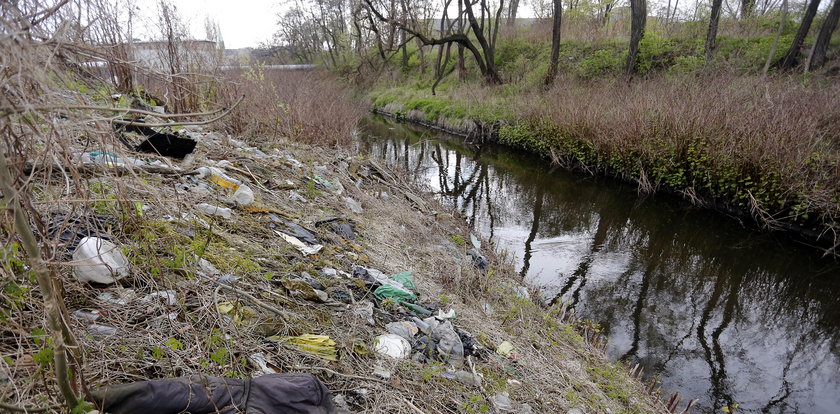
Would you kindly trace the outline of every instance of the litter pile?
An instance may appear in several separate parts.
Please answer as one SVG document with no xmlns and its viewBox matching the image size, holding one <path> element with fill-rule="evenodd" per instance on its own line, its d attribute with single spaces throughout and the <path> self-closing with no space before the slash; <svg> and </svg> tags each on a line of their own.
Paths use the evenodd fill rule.
<svg viewBox="0 0 840 414">
<path fill-rule="evenodd" d="M 243 390 L 250 388 L 251 404 L 270 404 L 255 397 L 271 395 L 266 387 L 276 387 L 310 412 L 485 412 L 563 412 L 577 406 L 596 411 L 624 410 L 653 411 L 655 406 L 633 380 L 605 361 L 598 344 L 533 301 L 525 288 L 511 280 L 512 270 L 463 227 L 461 219 L 439 207 L 403 175 L 371 159 L 279 141 L 258 147 L 199 127 L 187 127 L 173 134 L 138 127 L 118 132 L 148 135 L 149 139 L 133 146 L 140 154 L 117 148 L 80 149 L 73 160 L 85 168 L 87 186 L 100 199 L 89 212 L 74 209 L 72 203 L 53 204 L 43 214 L 68 263 L 64 295 L 85 360 L 83 373 L 96 401 L 103 401 L 110 412 L 139 412 L 147 397 L 188 390 L 167 402 L 173 412 L 218 404 L 244 408 Z M 4 401 L 50 403 L 36 397 L 46 389 L 27 380 L 50 362 L 37 356 L 48 347 L 42 336 L 33 334 L 20 345 L 0 344 L 6 362 L 0 387 Z M 201 400 L 178 400 L 198 385 L 204 389 Z M 605 396 L 617 388 L 626 394 L 620 399 Z"/>
</svg>

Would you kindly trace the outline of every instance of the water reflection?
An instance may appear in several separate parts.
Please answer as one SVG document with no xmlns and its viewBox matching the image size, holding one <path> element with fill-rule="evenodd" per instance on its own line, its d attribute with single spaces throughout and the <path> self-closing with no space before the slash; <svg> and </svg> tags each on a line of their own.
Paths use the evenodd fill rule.
<svg viewBox="0 0 840 414">
<path fill-rule="evenodd" d="M 361 148 L 415 173 L 447 202 L 459 210 L 475 230 L 493 239 L 498 247 L 515 253 L 517 267 L 529 283 L 541 286 L 547 300 L 572 302 L 579 314 L 601 322 L 610 338 L 609 355 L 642 363 L 646 371 L 661 377 L 664 388 L 700 399 L 699 411 L 714 411 L 737 402 L 741 412 L 835 412 L 840 404 L 840 362 L 838 344 L 840 321 L 840 265 L 782 237 L 743 230 L 736 220 L 711 212 L 695 209 L 667 197 L 639 198 L 634 188 L 603 179 L 589 178 L 554 169 L 535 157 L 491 146 L 471 147 L 460 140 L 381 119 L 371 119 Z"/>
</svg>

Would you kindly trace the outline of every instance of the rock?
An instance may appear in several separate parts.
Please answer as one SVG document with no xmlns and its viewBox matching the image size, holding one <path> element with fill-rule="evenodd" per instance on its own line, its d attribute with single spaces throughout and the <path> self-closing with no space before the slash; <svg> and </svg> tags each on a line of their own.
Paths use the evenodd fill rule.
<svg viewBox="0 0 840 414">
<path fill-rule="evenodd" d="M 117 280 L 128 275 L 128 260 L 115 244 L 97 237 L 83 237 L 72 256 L 74 268 L 74 276 L 77 280 L 86 283 L 92 282 L 104 284 L 112 284 Z"/>
</svg>

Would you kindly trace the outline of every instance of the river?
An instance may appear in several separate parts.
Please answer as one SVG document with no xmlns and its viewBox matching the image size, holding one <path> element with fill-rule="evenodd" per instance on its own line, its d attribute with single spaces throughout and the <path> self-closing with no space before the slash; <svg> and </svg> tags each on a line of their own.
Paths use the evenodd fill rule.
<svg viewBox="0 0 840 414">
<path fill-rule="evenodd" d="M 736 412 L 807 413 L 838 413 L 840 403 L 840 264 L 787 236 L 753 231 L 734 217 L 694 207 L 676 197 L 665 195 L 641 196 L 634 186 L 614 180 L 565 171 L 535 156 L 496 145 L 471 146 L 458 137 L 373 116 L 364 122 L 361 150 L 413 172 L 416 178 L 434 191 L 442 202 L 459 210 L 476 233 L 494 241 L 496 249 L 510 252 L 526 283 L 539 287 L 546 301 L 568 301 L 581 316 L 600 323 L 609 337 L 608 356 L 643 365 L 646 378 L 659 377 L 665 390 L 699 400 L 693 412 L 721 412 L 722 407 L 738 405 Z"/>
</svg>

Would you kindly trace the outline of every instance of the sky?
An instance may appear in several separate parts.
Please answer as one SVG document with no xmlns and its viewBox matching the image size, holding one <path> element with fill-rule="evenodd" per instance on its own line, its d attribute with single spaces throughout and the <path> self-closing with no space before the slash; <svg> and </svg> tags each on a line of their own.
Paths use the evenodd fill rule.
<svg viewBox="0 0 840 414">
<path fill-rule="evenodd" d="M 189 25 L 192 36 L 198 39 L 205 39 L 205 18 L 209 17 L 219 23 L 226 49 L 233 49 L 247 47 L 257 47 L 263 42 L 269 40 L 276 30 L 277 20 L 277 15 L 280 10 L 282 0 L 172 0 L 180 14 Z M 135 0 L 145 20 L 153 19 L 156 14 L 157 0 Z M 143 36 L 141 28 L 140 36 L 146 38 L 150 36 Z"/>
</svg>

